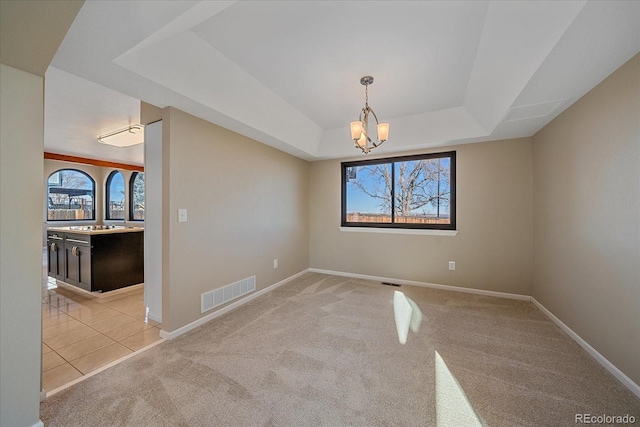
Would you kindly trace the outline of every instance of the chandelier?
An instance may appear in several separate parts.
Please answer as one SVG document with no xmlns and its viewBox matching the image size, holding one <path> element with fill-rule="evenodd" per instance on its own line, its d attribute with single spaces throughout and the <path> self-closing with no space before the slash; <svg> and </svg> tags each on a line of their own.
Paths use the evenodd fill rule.
<svg viewBox="0 0 640 427">
<path fill-rule="evenodd" d="M 354 141 L 355 147 L 361 150 L 364 154 L 368 154 L 372 149 L 377 147 L 383 143 L 388 139 L 389 127 L 389 123 L 379 123 L 378 119 L 374 111 L 368 106 L 368 86 L 373 83 L 374 79 L 372 76 L 365 76 L 361 78 L 360 83 L 365 86 L 365 105 L 360 113 L 359 120 L 350 123 L 351 132 L 351 136 Z M 369 114 L 373 115 L 377 126 L 377 136 L 376 141 L 372 139 L 369 133 Z"/>
</svg>

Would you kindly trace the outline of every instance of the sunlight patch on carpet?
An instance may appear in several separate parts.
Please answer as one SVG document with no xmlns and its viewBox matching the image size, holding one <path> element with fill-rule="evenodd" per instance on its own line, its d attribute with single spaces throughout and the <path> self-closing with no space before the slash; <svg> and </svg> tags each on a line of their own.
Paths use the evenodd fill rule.
<svg viewBox="0 0 640 427">
<path fill-rule="evenodd" d="M 406 344 L 409 328 L 415 333 L 417 333 L 423 318 L 422 313 L 416 303 L 409 298 L 405 296 L 403 292 L 398 291 L 394 291 L 393 305 L 394 309 L 394 316 L 399 342 L 402 344 Z"/>
<path fill-rule="evenodd" d="M 439 353 L 435 350 L 436 402 L 437 427 L 443 427 L 476 426 L 481 427 L 483 426 L 462 388 L 447 366 Z"/>
</svg>

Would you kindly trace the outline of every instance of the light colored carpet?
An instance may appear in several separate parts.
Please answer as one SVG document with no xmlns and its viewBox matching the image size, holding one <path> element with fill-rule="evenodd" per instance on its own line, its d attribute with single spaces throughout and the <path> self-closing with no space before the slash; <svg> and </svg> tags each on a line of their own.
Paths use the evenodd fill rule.
<svg viewBox="0 0 640 427">
<path fill-rule="evenodd" d="M 480 424 L 491 426 L 575 426 L 575 413 L 618 415 L 631 414 L 640 420 L 640 401 L 530 303 L 408 286 L 392 287 L 375 282 L 309 273 L 187 334 L 153 348 L 47 399 L 41 406 L 41 420 L 48 426 L 397 426 L 455 426 Z M 410 332 L 405 345 L 400 344 L 394 322 L 393 291 L 400 290 L 418 306 L 423 316 L 418 333 Z"/>
</svg>

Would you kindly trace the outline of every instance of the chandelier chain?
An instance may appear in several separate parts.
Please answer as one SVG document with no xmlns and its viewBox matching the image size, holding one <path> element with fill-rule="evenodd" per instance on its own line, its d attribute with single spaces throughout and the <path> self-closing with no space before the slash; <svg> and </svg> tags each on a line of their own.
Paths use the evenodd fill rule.
<svg viewBox="0 0 640 427">
<path fill-rule="evenodd" d="M 368 106 L 368 84 L 366 84 L 365 87 L 365 105 Z"/>
</svg>

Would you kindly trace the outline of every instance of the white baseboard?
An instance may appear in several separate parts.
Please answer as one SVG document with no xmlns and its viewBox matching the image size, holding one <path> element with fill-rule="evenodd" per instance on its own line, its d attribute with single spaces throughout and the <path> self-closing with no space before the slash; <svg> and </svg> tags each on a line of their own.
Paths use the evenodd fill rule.
<svg viewBox="0 0 640 427">
<path fill-rule="evenodd" d="M 484 290 L 469 288 L 415 281 L 368 275 L 343 272 L 319 269 L 314 268 L 310 268 L 309 271 L 312 272 L 339 276 L 355 278 L 406 285 L 416 286 L 451 291 L 487 296 L 518 300 L 529 301 L 531 297 L 527 295 L 516 294 L 501 292 Z"/>
<path fill-rule="evenodd" d="M 40 403 L 44 402 L 46 399 L 46 392 L 43 388 L 40 392 Z"/>
<path fill-rule="evenodd" d="M 39 421 L 32 426 L 33 427 L 44 427 L 44 423 L 40 420 L 37 420 Z"/>
<path fill-rule="evenodd" d="M 568 326 L 563 322 L 544 306 L 533 297 L 531 297 L 531 302 L 568 335 L 575 341 L 597 361 L 615 377 L 621 382 L 633 393 L 640 399 L 640 386 L 637 384 L 600 353 Z"/>
<path fill-rule="evenodd" d="M 255 292 L 237 301 L 192 322 L 173 331 L 169 332 L 162 330 L 160 332 L 160 337 L 167 340 L 171 340 L 204 324 L 220 316 L 245 304 L 260 296 L 270 292 L 287 283 L 308 272 L 309 268 L 304 270 L 263 289 Z"/>
<path fill-rule="evenodd" d="M 99 299 L 104 298 L 110 297 L 116 295 L 133 291 L 144 289 L 144 283 L 136 284 L 106 292 L 94 292 L 88 291 L 77 286 L 72 285 L 67 283 L 60 280 L 56 280 L 56 285 L 73 291 L 84 295 L 90 297 Z"/>
</svg>

